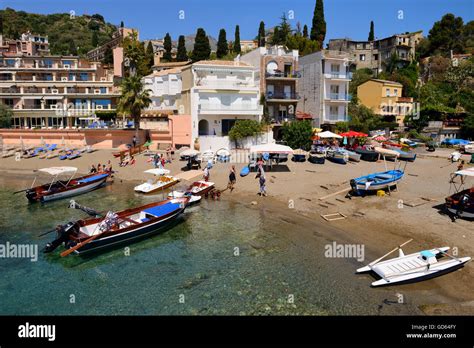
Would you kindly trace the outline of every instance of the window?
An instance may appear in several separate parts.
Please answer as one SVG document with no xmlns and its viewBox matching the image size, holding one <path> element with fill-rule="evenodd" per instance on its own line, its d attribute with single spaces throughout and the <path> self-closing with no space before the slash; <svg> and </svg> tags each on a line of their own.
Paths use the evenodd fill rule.
<svg viewBox="0 0 474 348">
<path fill-rule="evenodd" d="M 365 54 L 360 54 L 359 57 L 360 62 L 361 61 L 365 61 Z"/>
<path fill-rule="evenodd" d="M 88 74 L 86 73 L 80 73 L 80 81 L 87 81 L 88 79 Z"/>
<path fill-rule="evenodd" d="M 338 64 L 331 64 L 331 72 L 334 73 L 339 73 L 340 71 L 340 65 Z"/>
<path fill-rule="evenodd" d="M 374 60 L 377 61 L 378 61 L 378 54 L 374 54 L 373 57 Z"/>
<path fill-rule="evenodd" d="M 100 87 L 100 93 L 102 94 L 106 94 L 107 92 L 107 88 L 105 87 Z"/>
<path fill-rule="evenodd" d="M 394 89 L 394 95 L 397 96 L 398 94 L 398 90 L 396 89 Z"/>
<path fill-rule="evenodd" d="M 386 88 L 386 96 L 389 97 L 390 95 L 390 88 Z"/>
<path fill-rule="evenodd" d="M 338 106 L 330 106 L 329 112 L 330 114 L 330 116 L 337 116 L 338 114 Z"/>
<path fill-rule="evenodd" d="M 7 99 L 4 99 L 5 106 L 6 105 L 10 107 L 13 107 L 14 103 L 13 99 L 9 99 L 11 98 Z"/>
</svg>

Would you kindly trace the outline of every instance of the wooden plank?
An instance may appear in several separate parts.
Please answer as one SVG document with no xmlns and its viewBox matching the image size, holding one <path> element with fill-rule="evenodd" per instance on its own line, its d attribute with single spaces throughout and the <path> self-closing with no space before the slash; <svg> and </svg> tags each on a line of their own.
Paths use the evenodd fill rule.
<svg viewBox="0 0 474 348">
<path fill-rule="evenodd" d="M 346 188 L 342 190 L 329 194 L 318 199 L 320 200 L 324 200 L 330 197 L 340 194 L 348 192 L 353 188 L 350 187 L 348 188 Z"/>
</svg>

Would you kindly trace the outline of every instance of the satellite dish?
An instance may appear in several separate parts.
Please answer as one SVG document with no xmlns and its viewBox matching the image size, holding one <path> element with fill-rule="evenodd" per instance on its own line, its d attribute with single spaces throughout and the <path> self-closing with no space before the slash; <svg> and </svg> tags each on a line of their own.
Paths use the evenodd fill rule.
<svg viewBox="0 0 474 348">
<path fill-rule="evenodd" d="M 267 73 L 272 74 L 274 74 L 276 69 L 277 71 L 278 69 L 278 64 L 274 61 L 272 61 L 267 64 L 267 68 L 266 69 Z"/>
</svg>

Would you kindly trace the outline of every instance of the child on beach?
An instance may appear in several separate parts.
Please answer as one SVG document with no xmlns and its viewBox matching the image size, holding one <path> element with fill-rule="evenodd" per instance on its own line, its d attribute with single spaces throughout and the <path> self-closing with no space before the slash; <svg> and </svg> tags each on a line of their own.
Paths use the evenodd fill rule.
<svg viewBox="0 0 474 348">
<path fill-rule="evenodd" d="M 229 188 L 231 192 L 233 191 L 235 183 L 236 183 L 236 174 L 235 167 L 233 164 L 230 170 L 229 177 L 228 189 Z"/>
<path fill-rule="evenodd" d="M 209 181 L 210 173 L 209 168 L 206 166 L 204 169 L 204 173 L 203 175 L 204 181 L 208 182 Z"/>
</svg>

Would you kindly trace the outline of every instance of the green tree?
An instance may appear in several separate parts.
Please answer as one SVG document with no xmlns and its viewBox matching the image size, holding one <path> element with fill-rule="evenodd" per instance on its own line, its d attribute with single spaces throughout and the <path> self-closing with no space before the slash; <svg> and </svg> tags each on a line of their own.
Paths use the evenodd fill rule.
<svg viewBox="0 0 474 348">
<path fill-rule="evenodd" d="M 374 23 L 372 20 L 370 23 L 370 29 L 368 37 L 368 41 L 374 41 L 375 37 L 374 30 Z"/>
<path fill-rule="evenodd" d="M 4 15 L 0 14 L 0 34 L 3 34 L 3 16 Z"/>
<path fill-rule="evenodd" d="M 222 58 L 228 54 L 228 43 L 226 37 L 226 33 L 225 29 L 220 29 L 219 34 L 217 46 L 217 49 L 216 54 L 218 59 Z"/>
<path fill-rule="evenodd" d="M 180 35 L 178 40 L 177 55 L 177 61 L 179 62 L 183 62 L 188 61 L 188 58 L 185 45 L 185 39 L 184 35 Z"/>
<path fill-rule="evenodd" d="M 261 21 L 259 27 L 257 39 L 259 48 L 260 47 L 265 47 L 266 41 L 265 36 L 266 38 L 265 31 L 265 25 L 263 21 Z"/>
<path fill-rule="evenodd" d="M 473 140 L 474 138 L 474 114 L 470 114 L 465 118 L 463 123 L 461 127 L 461 134 L 463 138 Z"/>
<path fill-rule="evenodd" d="M 283 139 L 287 145 L 294 149 L 299 149 L 308 150 L 311 148 L 312 140 L 311 140 L 313 132 L 311 121 L 307 120 L 302 121 L 298 121 L 289 123 L 287 122 L 283 124 L 282 131 Z"/>
<path fill-rule="evenodd" d="M 281 44 L 281 40 L 280 36 L 279 27 L 277 26 L 275 26 L 271 37 L 271 44 L 274 45 L 279 45 Z"/>
<path fill-rule="evenodd" d="M 91 45 L 94 47 L 97 47 L 98 45 L 98 34 L 96 30 L 95 29 L 92 33 Z"/>
<path fill-rule="evenodd" d="M 352 130 L 359 131 L 367 133 L 371 130 L 379 129 L 382 121 L 380 117 L 374 114 L 374 112 L 369 108 L 360 104 L 356 104 L 353 100 L 348 107 L 348 112 L 350 116 L 350 120 L 348 123 L 349 128 Z"/>
<path fill-rule="evenodd" d="M 308 28 L 306 24 L 305 24 L 303 28 L 303 37 L 307 39 L 308 37 Z"/>
<path fill-rule="evenodd" d="M 429 32 L 428 38 L 430 42 L 430 53 L 440 53 L 448 56 L 451 49 L 455 53 L 463 53 L 464 49 L 463 44 L 463 31 L 464 27 L 463 23 L 463 19 L 452 14 L 448 13 L 442 17 L 440 21 L 435 22 L 432 28 Z"/>
<path fill-rule="evenodd" d="M 122 28 L 124 28 L 124 23 L 125 22 L 121 21 L 120 26 Z"/>
<path fill-rule="evenodd" d="M 153 46 L 151 41 L 149 41 L 147 46 L 146 49 L 145 57 L 147 66 L 150 71 L 151 71 L 154 64 L 154 53 Z"/>
<path fill-rule="evenodd" d="M 204 29 L 202 28 L 198 28 L 197 31 L 195 39 L 194 48 L 192 54 L 192 60 L 195 61 L 205 60 L 209 59 L 209 58 L 211 51 L 209 40 Z"/>
<path fill-rule="evenodd" d="M 171 62 L 172 60 L 172 41 L 171 37 L 169 33 L 166 33 L 165 37 L 164 38 L 164 47 L 165 51 L 163 55 L 163 59 L 168 62 Z"/>
<path fill-rule="evenodd" d="M 465 48 L 465 52 L 468 53 L 474 54 L 474 21 L 470 21 L 464 26 L 463 31 L 463 44 Z"/>
<path fill-rule="evenodd" d="M 105 51 L 104 55 L 103 64 L 110 65 L 114 64 L 113 63 L 113 51 L 111 47 L 109 46 L 108 46 Z"/>
<path fill-rule="evenodd" d="M 140 77 L 141 76 L 134 75 L 123 79 L 121 85 L 121 96 L 117 107 L 119 112 L 125 115 L 129 114 L 133 118 L 136 130 L 140 129 L 140 122 L 141 114 L 142 110 L 149 106 L 152 102 L 150 98 L 150 90 L 144 90 L 144 86 Z"/>
<path fill-rule="evenodd" d="M 132 34 L 124 38 L 123 43 L 124 52 L 126 69 L 129 75 L 135 75 L 144 76 L 149 73 L 148 68 L 148 63 L 146 57 L 145 50 L 142 43 L 139 42 L 137 37 L 138 37 L 135 31 Z"/>
<path fill-rule="evenodd" d="M 253 120 L 237 120 L 233 126 L 230 130 L 228 135 L 229 135 L 230 140 L 235 141 L 237 146 L 238 140 L 248 137 L 257 135 L 263 132 L 263 125 L 257 121 Z"/>
<path fill-rule="evenodd" d="M 359 69 L 357 70 L 353 73 L 351 81 L 349 83 L 349 94 L 351 94 L 354 100 L 357 96 L 357 87 L 360 85 L 373 78 L 373 71 L 369 68 L 365 68 L 363 69 Z"/>
<path fill-rule="evenodd" d="M 75 56 L 78 54 L 77 47 L 74 40 L 72 38 L 69 42 L 69 54 Z"/>
<path fill-rule="evenodd" d="M 240 30 L 239 25 L 236 25 L 235 32 L 235 39 L 233 45 L 233 50 L 234 54 L 240 54 L 241 52 L 240 34 Z"/>
<path fill-rule="evenodd" d="M 11 108 L 6 105 L 2 104 L 0 104 L 0 128 L 10 128 L 12 124 L 11 121 L 13 114 Z"/>
<path fill-rule="evenodd" d="M 313 16 L 312 25 L 310 36 L 311 40 L 317 41 L 321 47 L 323 47 L 323 43 L 325 39 L 326 33 L 326 22 L 324 16 L 324 9 L 323 0 L 316 0 L 316 2 Z"/>
</svg>

